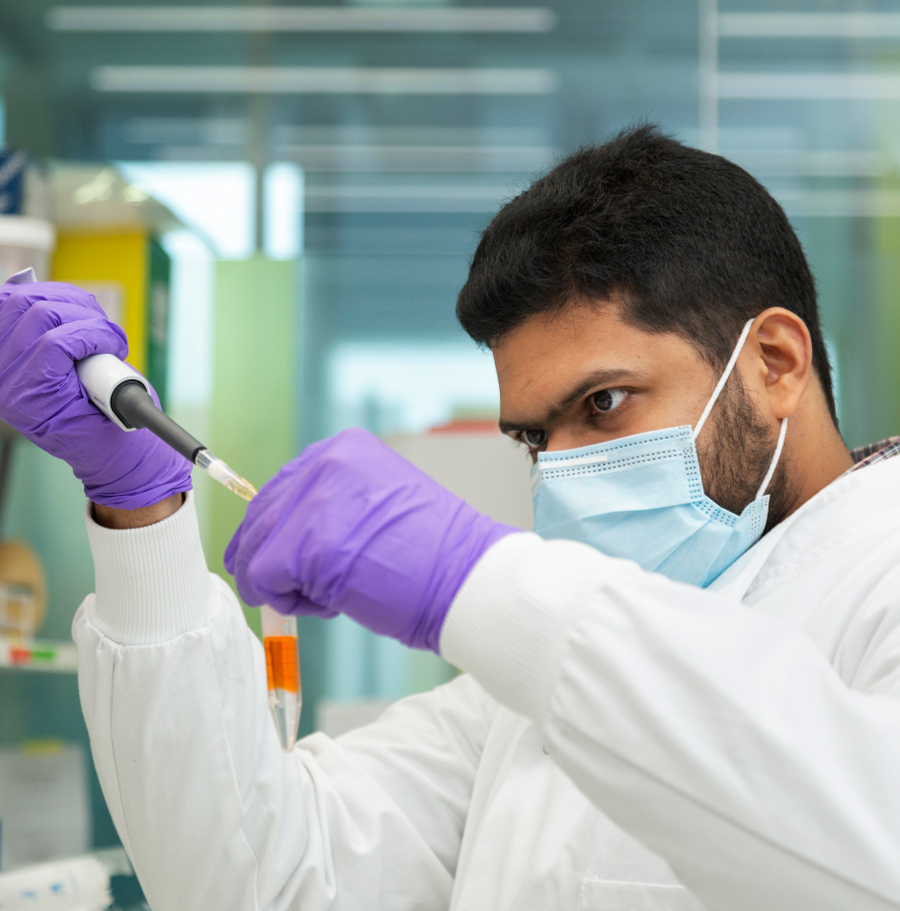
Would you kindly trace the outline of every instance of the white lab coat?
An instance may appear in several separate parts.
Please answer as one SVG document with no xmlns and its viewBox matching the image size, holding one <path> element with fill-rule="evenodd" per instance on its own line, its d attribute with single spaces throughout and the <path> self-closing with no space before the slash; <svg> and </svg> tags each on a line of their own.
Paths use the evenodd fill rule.
<svg viewBox="0 0 900 911">
<path fill-rule="evenodd" d="M 406 911 L 451 908 L 457 911 L 699 911 L 871 911 L 900 905 L 900 467 L 900 457 L 841 477 L 758 544 L 710 592 L 680 585 L 572 542 L 544 542 L 529 533 L 504 538 L 483 557 L 455 599 L 440 639 L 444 655 L 470 673 L 433 692 L 399 702 L 377 723 L 332 741 L 316 733 L 286 757 L 280 752 L 266 706 L 263 655 L 227 585 L 206 571 L 191 498 L 176 515 L 150 528 L 111 532 L 88 521 L 98 590 L 83 603 L 74 622 L 82 703 L 104 795 L 154 911 L 288 911 Z"/>
</svg>

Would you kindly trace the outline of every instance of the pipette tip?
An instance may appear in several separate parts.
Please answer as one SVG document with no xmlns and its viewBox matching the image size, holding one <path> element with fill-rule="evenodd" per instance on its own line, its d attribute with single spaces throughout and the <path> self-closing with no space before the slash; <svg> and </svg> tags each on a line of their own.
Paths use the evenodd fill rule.
<svg viewBox="0 0 900 911">
<path fill-rule="evenodd" d="M 256 496 L 258 492 L 252 484 L 240 476 L 235 474 L 234 476 L 225 482 L 225 486 L 244 500 L 249 502 Z"/>
<path fill-rule="evenodd" d="M 215 480 L 222 484 L 247 502 L 251 501 L 257 494 L 256 488 L 248 481 L 235 472 L 221 459 L 217 457 L 208 449 L 202 449 L 195 455 L 194 464 L 201 468 Z"/>
</svg>

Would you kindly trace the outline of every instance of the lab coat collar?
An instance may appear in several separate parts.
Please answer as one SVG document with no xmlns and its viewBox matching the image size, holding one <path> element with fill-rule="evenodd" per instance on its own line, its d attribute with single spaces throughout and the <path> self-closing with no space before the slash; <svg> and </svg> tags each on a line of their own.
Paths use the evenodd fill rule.
<svg viewBox="0 0 900 911">
<path fill-rule="evenodd" d="M 828 555 L 863 538 L 896 528 L 900 522 L 900 458 L 892 458 L 844 474 L 820 491 L 780 524 L 775 527 L 708 587 L 734 602 L 761 595 L 762 590 L 785 581 L 813 563 L 826 559 Z"/>
</svg>

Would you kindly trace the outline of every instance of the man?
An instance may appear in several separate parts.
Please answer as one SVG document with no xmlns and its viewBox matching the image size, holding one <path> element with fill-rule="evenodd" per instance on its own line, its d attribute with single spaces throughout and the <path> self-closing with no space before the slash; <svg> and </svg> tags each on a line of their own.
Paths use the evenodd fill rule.
<svg viewBox="0 0 900 911">
<path fill-rule="evenodd" d="M 457 309 L 466 330 L 493 350 L 500 382 L 502 427 L 533 451 L 537 535 L 517 532 L 480 515 L 360 430 L 312 445 L 260 492 L 225 555 L 245 599 L 289 612 L 347 616 L 412 645 L 437 650 L 467 673 L 443 688 L 398 703 L 379 722 L 333 741 L 315 734 L 281 754 L 264 700 L 264 658 L 227 586 L 205 570 L 185 465 L 141 432 L 124 437 L 81 396 L 71 362 L 99 350 L 124 355 L 124 341 L 87 295 L 65 285 L 6 287 L 0 309 L 0 415 L 50 451 L 67 459 L 85 485 L 97 587 L 74 619 L 82 700 L 105 797 L 153 909 L 490 909 L 860 911 L 900 907 L 900 594 L 900 463 L 890 446 L 855 466 L 838 433 L 812 277 L 785 215 L 759 184 L 737 166 L 641 127 L 569 158 L 503 209 L 484 234 Z"/>
</svg>

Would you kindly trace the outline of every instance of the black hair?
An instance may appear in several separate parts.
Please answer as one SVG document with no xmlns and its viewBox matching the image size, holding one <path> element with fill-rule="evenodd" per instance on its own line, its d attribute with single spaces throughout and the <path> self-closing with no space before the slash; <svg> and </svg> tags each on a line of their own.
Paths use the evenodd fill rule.
<svg viewBox="0 0 900 911">
<path fill-rule="evenodd" d="M 780 306 L 798 315 L 809 328 L 814 366 L 833 420 L 837 423 L 829 362 L 820 326 L 814 279 L 800 243 L 782 208 L 758 181 L 732 161 L 679 143 L 649 124 L 622 131 L 606 144 L 581 150 L 561 162 L 501 209 L 482 235 L 457 304 L 457 316 L 465 331 L 480 344 L 491 345 L 535 314 L 559 312 L 571 303 L 603 302 L 619 294 L 624 302 L 623 319 L 650 332 L 675 332 L 690 341 L 708 362 L 719 369 L 725 365 L 745 322 L 769 307 Z"/>
</svg>

